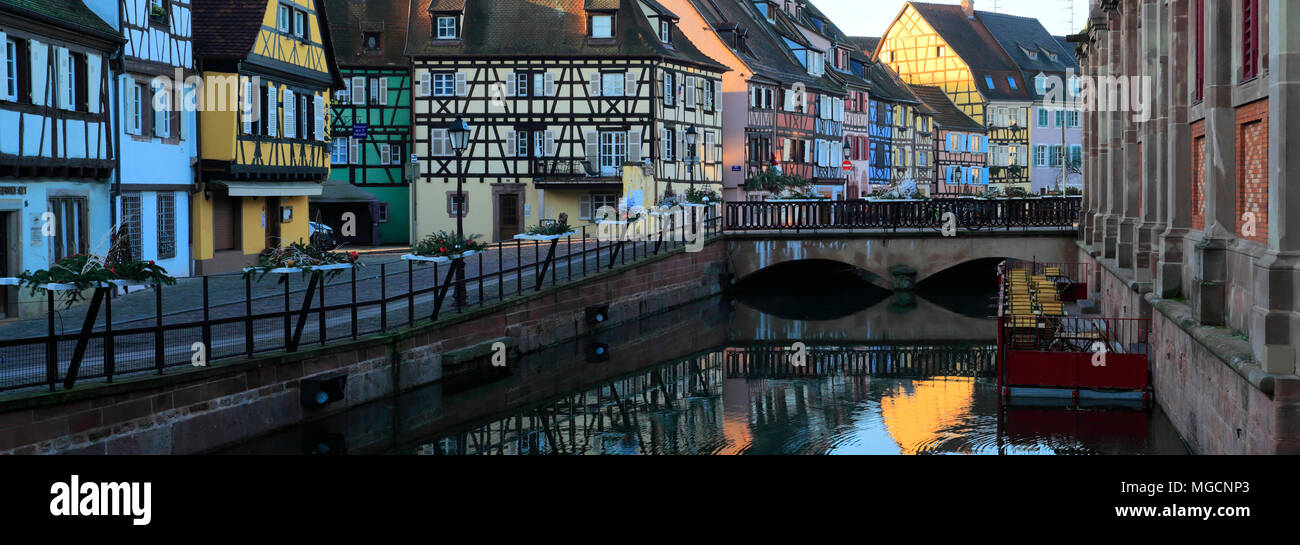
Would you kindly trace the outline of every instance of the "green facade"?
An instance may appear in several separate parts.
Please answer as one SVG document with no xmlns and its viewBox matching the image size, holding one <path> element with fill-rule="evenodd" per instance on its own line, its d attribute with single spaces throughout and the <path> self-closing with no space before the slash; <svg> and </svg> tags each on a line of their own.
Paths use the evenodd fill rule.
<svg viewBox="0 0 1300 545">
<path fill-rule="evenodd" d="M 334 140 L 345 142 L 349 149 L 334 148 L 330 179 L 348 182 L 376 196 L 382 208 L 387 208 L 387 221 L 381 221 L 379 228 L 381 244 L 410 244 L 410 199 L 409 185 L 404 177 L 404 170 L 409 167 L 411 148 L 411 80 L 409 70 L 373 67 L 342 67 L 341 71 L 350 91 L 338 95 L 332 103 L 331 129 Z M 364 104 L 355 104 L 351 95 L 356 78 L 364 78 Z M 382 79 L 387 88 L 382 98 L 378 98 L 372 87 Z M 354 138 L 360 125 L 365 125 L 365 138 Z M 347 162 L 337 161 L 344 156 L 349 157 Z"/>
</svg>

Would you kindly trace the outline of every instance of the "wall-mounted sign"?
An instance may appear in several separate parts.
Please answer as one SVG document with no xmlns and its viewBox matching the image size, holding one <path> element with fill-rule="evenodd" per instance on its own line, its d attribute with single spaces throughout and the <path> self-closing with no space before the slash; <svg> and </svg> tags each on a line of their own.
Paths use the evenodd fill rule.
<svg viewBox="0 0 1300 545">
<path fill-rule="evenodd" d="M 360 123 L 362 124 L 353 124 L 353 138 L 363 139 L 367 138 L 368 130 L 368 124 Z"/>
<path fill-rule="evenodd" d="M 734 165 L 730 167 L 730 168 L 732 172 L 739 172 L 742 170 L 741 167 L 742 166 Z"/>
</svg>

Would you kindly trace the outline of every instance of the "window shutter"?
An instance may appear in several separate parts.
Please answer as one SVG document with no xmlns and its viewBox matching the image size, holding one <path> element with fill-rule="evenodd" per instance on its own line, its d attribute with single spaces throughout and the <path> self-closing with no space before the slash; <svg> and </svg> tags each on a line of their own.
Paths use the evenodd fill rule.
<svg viewBox="0 0 1300 545">
<path fill-rule="evenodd" d="M 467 77 L 465 73 L 461 72 L 457 72 L 455 75 L 455 91 L 457 96 L 463 97 L 468 95 L 467 82 Z"/>
<path fill-rule="evenodd" d="M 251 80 L 245 80 L 243 98 L 241 105 L 243 121 L 243 134 L 252 134 L 252 111 L 255 101 L 253 95 L 253 85 Z M 127 84 L 135 89 L 134 94 L 138 95 L 139 92 L 138 85 L 134 85 L 129 79 Z"/>
<path fill-rule="evenodd" d="M 389 84 L 387 76 L 379 78 L 379 105 L 388 105 L 388 100 Z"/>
<path fill-rule="evenodd" d="M 321 141 L 325 141 L 326 132 L 325 123 L 325 110 L 324 97 L 317 94 L 314 98 L 315 139 Z"/>
<path fill-rule="evenodd" d="M 723 108 L 723 102 L 722 81 L 713 81 L 714 91 L 714 110 L 717 112 L 721 112 Z"/>
<path fill-rule="evenodd" d="M 675 150 L 679 159 L 684 160 L 688 157 L 689 151 L 686 146 L 685 141 L 685 131 L 679 128 L 673 130 L 675 137 Z"/>
<path fill-rule="evenodd" d="M 373 79 L 369 79 L 369 90 L 370 104 L 374 104 L 376 105 L 380 104 L 379 97 L 379 78 L 375 78 Z"/>
<path fill-rule="evenodd" d="M 506 74 L 505 86 L 506 86 L 505 96 L 512 97 L 516 95 L 517 76 L 513 71 Z"/>
<path fill-rule="evenodd" d="M 713 132 L 705 132 L 704 139 L 704 146 L 703 155 L 706 163 L 710 163 L 714 162 L 715 140 Z"/>
<path fill-rule="evenodd" d="M 544 152 L 547 157 L 554 157 L 556 154 L 556 149 L 555 134 L 553 130 L 546 130 L 544 134 Z"/>
<path fill-rule="evenodd" d="M 419 94 L 423 97 L 429 97 L 432 93 L 432 74 L 427 71 L 420 73 Z"/>
<path fill-rule="evenodd" d="M 695 94 L 695 78 L 692 76 L 686 76 L 684 84 L 685 90 L 685 106 L 692 108 L 696 107 Z"/>
<path fill-rule="evenodd" d="M 659 139 L 661 148 L 660 150 L 661 160 L 667 161 L 671 161 L 672 157 L 670 156 L 668 146 L 669 146 L 670 138 L 668 129 L 660 128 L 659 131 Z"/>
<path fill-rule="evenodd" d="M 56 84 L 54 92 L 55 98 L 54 105 L 60 109 L 68 109 L 69 105 L 67 99 L 67 95 L 66 91 L 69 79 L 66 56 L 67 52 L 66 48 L 54 46 L 52 50 L 55 60 Z"/>
<path fill-rule="evenodd" d="M 1196 101 L 1202 100 L 1204 95 L 1205 79 L 1205 39 L 1204 35 L 1205 17 L 1205 0 L 1194 0 L 1194 13 L 1193 30 L 1195 42 L 1195 56 L 1194 60 L 1195 78 L 1193 93 Z"/>
<path fill-rule="evenodd" d="M 517 133 L 513 130 L 506 130 L 506 142 L 505 157 L 515 157 L 517 146 Z"/>
<path fill-rule="evenodd" d="M 673 95 L 674 89 L 673 80 L 673 76 L 671 72 L 665 72 L 663 78 L 663 102 L 665 106 L 672 107 L 673 105 Z"/>
<path fill-rule="evenodd" d="M 100 95 L 101 89 L 101 58 L 98 54 L 87 53 L 87 64 L 86 77 L 87 99 L 88 109 L 89 113 L 101 113 Z M 3 62 L 4 49 L 6 49 L 3 34 L 0 34 L 0 66 L 6 66 Z"/>
<path fill-rule="evenodd" d="M 585 155 L 586 159 L 594 169 L 598 170 L 600 166 L 599 159 L 599 133 L 594 131 L 588 131 L 584 134 L 585 146 Z"/>
<path fill-rule="evenodd" d="M 267 129 L 266 134 L 270 136 L 278 136 L 279 116 L 280 90 L 274 87 L 268 86 L 268 110 Z M 285 96 L 285 106 L 289 105 L 288 93 L 286 91 Z M 289 134 L 288 127 L 286 127 L 285 136 Z M 286 114 L 290 113 L 286 111 Z"/>
<path fill-rule="evenodd" d="M 357 76 L 352 78 L 352 83 L 350 88 L 352 104 L 357 105 L 366 105 L 366 78 Z"/>
<path fill-rule="evenodd" d="M 349 164 L 359 164 L 358 158 L 360 149 L 359 140 L 349 136 L 348 161 Z"/>
<path fill-rule="evenodd" d="M 601 96 L 601 75 L 599 71 L 593 71 L 589 77 L 589 96 L 593 97 L 597 97 Z"/>
<path fill-rule="evenodd" d="M 624 95 L 628 97 L 633 97 L 637 96 L 637 87 L 638 79 L 634 70 L 628 70 L 625 74 L 625 80 Z"/>
<path fill-rule="evenodd" d="M 1243 65 L 1243 80 L 1255 78 L 1258 73 L 1257 67 L 1258 57 L 1258 0 L 1243 0 L 1243 31 L 1242 35 Z"/>
<path fill-rule="evenodd" d="M 186 139 L 189 122 L 189 111 L 182 107 L 176 107 L 173 115 L 178 116 L 177 125 L 178 129 L 176 137 L 182 140 Z M 183 85 L 181 88 L 182 91 L 180 95 L 182 97 L 186 96 L 186 89 Z"/>
<path fill-rule="evenodd" d="M 641 131 L 638 129 L 628 130 L 627 139 L 627 162 L 639 162 L 642 160 L 641 151 Z"/>
<path fill-rule="evenodd" d="M 386 165 L 391 163 L 391 149 L 385 145 L 380 145 L 380 159 L 381 163 Z"/>
<path fill-rule="evenodd" d="M 297 138 L 296 121 L 297 121 L 296 100 L 295 94 L 291 91 L 287 89 L 283 91 L 283 120 L 284 126 L 283 135 L 287 138 Z"/>
<path fill-rule="evenodd" d="M 579 195 L 579 219 L 587 220 L 593 218 L 592 203 L 592 198 L 590 194 Z"/>
<path fill-rule="evenodd" d="M 545 95 L 549 97 L 554 97 L 556 90 L 554 73 L 546 72 L 544 75 L 544 81 Z"/>
</svg>

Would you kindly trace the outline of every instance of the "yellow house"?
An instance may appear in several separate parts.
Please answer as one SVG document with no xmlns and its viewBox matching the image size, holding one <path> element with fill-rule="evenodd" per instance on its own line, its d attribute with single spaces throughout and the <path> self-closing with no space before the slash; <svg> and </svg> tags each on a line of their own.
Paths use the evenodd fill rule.
<svg viewBox="0 0 1300 545">
<path fill-rule="evenodd" d="M 308 240 L 308 198 L 319 194 L 330 167 L 327 113 L 331 87 L 342 87 L 332 51 L 323 0 L 194 0 L 194 54 L 203 85 L 197 98 L 200 154 L 198 189 L 192 196 L 191 241 L 196 275 L 235 270 L 255 263 L 263 250 Z"/>
</svg>

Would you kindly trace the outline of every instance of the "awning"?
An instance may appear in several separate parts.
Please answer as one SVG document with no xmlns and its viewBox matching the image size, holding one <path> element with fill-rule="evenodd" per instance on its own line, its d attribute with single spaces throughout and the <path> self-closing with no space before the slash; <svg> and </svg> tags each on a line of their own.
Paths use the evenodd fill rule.
<svg viewBox="0 0 1300 545">
<path fill-rule="evenodd" d="M 322 194 L 322 184 L 314 182 L 264 182 L 242 181 L 218 181 L 217 183 L 226 187 L 230 196 L 241 197 L 316 196 Z"/>
</svg>

